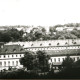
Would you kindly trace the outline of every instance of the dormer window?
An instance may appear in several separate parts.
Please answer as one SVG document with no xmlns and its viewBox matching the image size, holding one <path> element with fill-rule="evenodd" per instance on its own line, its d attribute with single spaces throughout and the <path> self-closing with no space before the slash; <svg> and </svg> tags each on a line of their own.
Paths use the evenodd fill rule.
<svg viewBox="0 0 80 80">
<path fill-rule="evenodd" d="M 6 52 L 9 50 L 5 49 L 5 53 Z"/>
<path fill-rule="evenodd" d="M 13 58 L 13 55 L 12 56 Z"/>
<path fill-rule="evenodd" d="M 72 43 L 75 44 L 76 44 L 76 42 Z"/>
<path fill-rule="evenodd" d="M 51 45 L 51 43 L 48 44 Z"/>
<path fill-rule="evenodd" d="M 59 45 L 59 43 L 56 44 Z"/>
<path fill-rule="evenodd" d="M 42 44 L 39 45 L 42 46 Z"/>
<path fill-rule="evenodd" d="M 30 45 L 33 46 L 33 44 Z"/>
<path fill-rule="evenodd" d="M 69 44 L 67 42 L 64 44 Z"/>
<path fill-rule="evenodd" d="M 20 49 L 21 52 L 23 49 Z"/>
<path fill-rule="evenodd" d="M 16 49 L 13 49 L 13 52 L 16 52 Z"/>
<path fill-rule="evenodd" d="M 4 57 L 5 59 L 5 54 Z"/>
</svg>

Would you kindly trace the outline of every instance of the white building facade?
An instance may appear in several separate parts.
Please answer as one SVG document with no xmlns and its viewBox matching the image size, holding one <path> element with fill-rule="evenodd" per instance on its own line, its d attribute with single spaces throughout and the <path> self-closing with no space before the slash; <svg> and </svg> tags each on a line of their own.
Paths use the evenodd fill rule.
<svg viewBox="0 0 80 80">
<path fill-rule="evenodd" d="M 0 70 L 4 69 L 8 69 L 10 67 L 15 68 L 19 68 L 24 66 L 22 65 L 21 65 L 19 61 L 22 56 L 23 58 L 26 51 L 31 51 L 35 52 L 40 50 L 43 51 L 43 50 L 48 54 L 46 55 L 50 55 L 50 58 L 49 63 L 55 65 L 61 65 L 61 64 L 64 60 L 66 58 L 67 54 L 75 61 L 78 61 L 80 58 L 80 40 L 78 39 L 73 40 L 69 39 L 70 40 L 57 40 L 41 41 L 35 41 L 31 42 L 33 41 L 27 42 L 11 42 L 7 43 L 1 48 L 0 59 Z"/>
</svg>

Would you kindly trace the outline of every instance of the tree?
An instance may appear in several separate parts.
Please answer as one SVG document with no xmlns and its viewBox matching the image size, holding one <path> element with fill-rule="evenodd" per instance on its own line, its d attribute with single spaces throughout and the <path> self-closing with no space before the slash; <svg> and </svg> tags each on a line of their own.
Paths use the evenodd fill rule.
<svg viewBox="0 0 80 80">
<path fill-rule="evenodd" d="M 74 63 L 74 61 L 71 57 L 70 59 L 70 56 L 67 55 L 67 56 L 63 62 L 62 61 L 62 66 L 65 68 L 71 68 L 73 63 Z"/>
<path fill-rule="evenodd" d="M 42 72 L 43 71 L 44 72 L 49 70 L 49 62 L 48 64 L 49 57 L 46 53 L 45 51 L 37 51 L 36 54 L 37 52 L 37 56 L 39 64 L 39 70 L 40 68 Z"/>
<path fill-rule="evenodd" d="M 45 54 L 47 53 L 44 51 L 37 51 L 36 53 L 38 54 L 33 53 L 35 52 L 28 51 L 27 51 L 24 56 L 24 58 L 23 56 L 20 60 L 21 65 L 22 65 L 28 69 L 26 70 L 40 70 L 44 72 L 49 70 L 49 63 L 48 65 L 49 56 Z M 34 54 L 36 55 L 33 55 Z"/>
<path fill-rule="evenodd" d="M 49 31 L 51 34 L 52 36 L 54 31 L 55 32 L 56 32 L 56 28 L 54 27 L 49 27 Z"/>
<path fill-rule="evenodd" d="M 20 60 L 21 65 L 22 65 L 28 69 L 29 70 L 33 70 L 34 69 L 34 65 L 38 65 L 36 64 L 37 62 L 35 56 L 34 54 L 33 56 L 34 52 L 28 51 L 27 51 L 24 56 L 24 58 L 23 56 Z"/>
</svg>

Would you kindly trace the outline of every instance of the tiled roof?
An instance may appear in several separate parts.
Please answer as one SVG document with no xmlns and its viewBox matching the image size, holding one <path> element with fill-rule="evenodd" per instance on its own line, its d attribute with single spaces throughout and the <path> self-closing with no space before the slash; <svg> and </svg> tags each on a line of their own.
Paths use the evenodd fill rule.
<svg viewBox="0 0 80 80">
<path fill-rule="evenodd" d="M 0 54 L 1 54 L 4 53 L 2 54 L 11 53 L 15 53 L 24 52 L 24 49 L 19 45 L 4 45 L 2 49 L 1 48 L 1 53 Z"/>
<path fill-rule="evenodd" d="M 80 55 L 80 49 L 65 49 L 63 50 L 48 50 L 46 51 L 48 55 L 55 56 L 59 56 L 72 55 Z"/>
<path fill-rule="evenodd" d="M 24 48 L 33 47 L 41 47 L 54 46 L 62 46 L 75 45 L 80 45 L 80 39 L 74 39 L 76 40 L 68 39 L 70 40 L 66 39 L 67 40 L 54 40 L 40 41 L 35 41 L 21 42 L 10 42 L 4 45 L 13 45 L 17 44 L 23 46 Z"/>
</svg>

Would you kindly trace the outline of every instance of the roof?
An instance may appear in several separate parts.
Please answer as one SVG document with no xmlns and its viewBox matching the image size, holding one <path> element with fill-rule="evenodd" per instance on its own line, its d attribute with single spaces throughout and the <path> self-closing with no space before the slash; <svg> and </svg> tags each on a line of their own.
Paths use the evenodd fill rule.
<svg viewBox="0 0 80 80">
<path fill-rule="evenodd" d="M 54 56 L 60 56 L 73 55 L 80 55 L 80 49 L 65 49 L 63 50 L 46 50 L 47 54 L 47 55 Z"/>
<path fill-rule="evenodd" d="M 2 49 L 1 47 L 1 53 L 0 54 L 7 54 L 10 53 L 8 54 L 12 53 L 10 54 L 14 53 L 18 53 L 25 52 L 25 50 L 19 45 L 4 45 Z"/>
<path fill-rule="evenodd" d="M 75 40 L 71 39 L 68 39 L 64 40 L 53 40 L 39 41 L 33 41 L 19 42 L 10 42 L 4 45 L 13 45 L 17 44 L 23 46 L 24 48 L 28 48 L 31 47 L 29 48 L 34 47 L 42 47 L 55 46 L 65 46 L 76 45 L 80 45 L 80 39 L 73 39 Z"/>
</svg>

